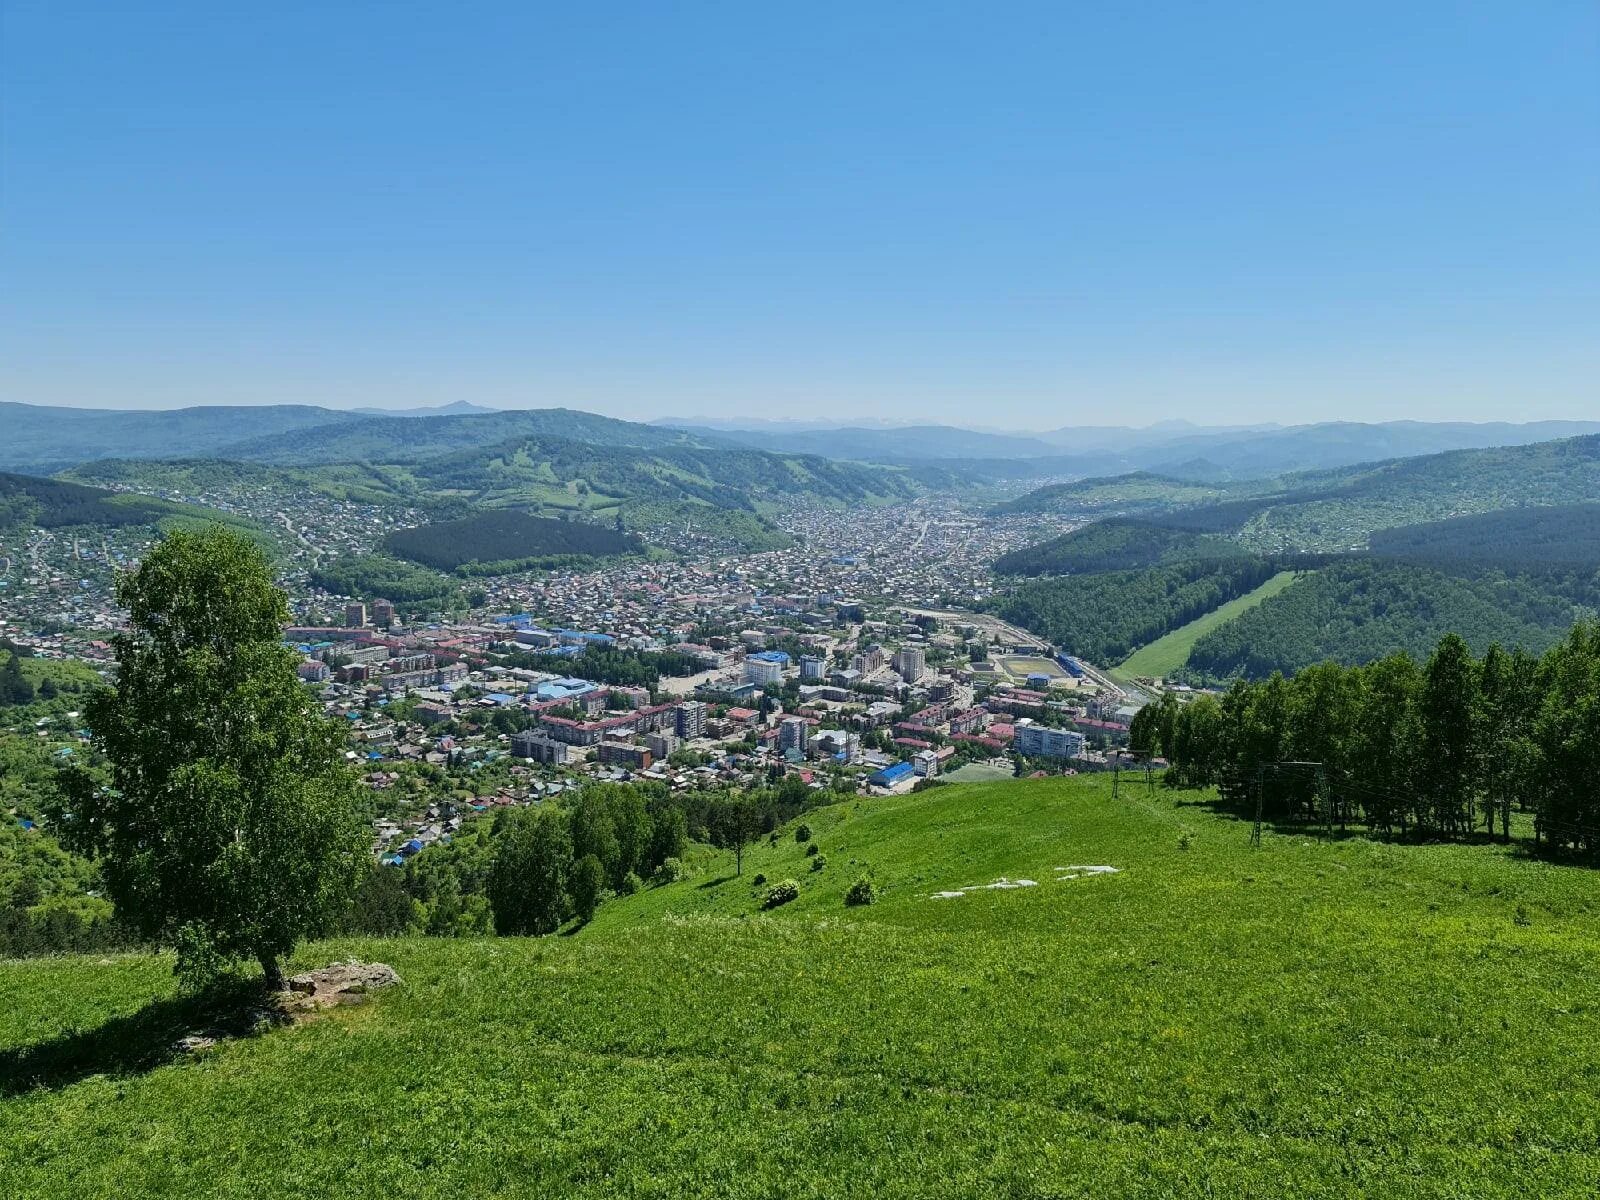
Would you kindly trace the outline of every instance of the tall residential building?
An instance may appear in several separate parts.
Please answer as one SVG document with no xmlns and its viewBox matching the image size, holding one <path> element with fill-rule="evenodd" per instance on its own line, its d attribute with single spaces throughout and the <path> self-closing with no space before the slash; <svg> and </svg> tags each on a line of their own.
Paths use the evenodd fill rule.
<svg viewBox="0 0 1600 1200">
<path fill-rule="evenodd" d="M 354 602 L 345 605 L 344 612 L 345 624 L 347 628 L 364 628 L 367 624 L 367 609 L 364 602 Z"/>
<path fill-rule="evenodd" d="M 780 722 L 778 730 L 778 748 L 781 753 L 793 749 L 804 755 L 807 749 L 809 737 L 809 722 L 801 717 L 786 717 Z"/>
<path fill-rule="evenodd" d="M 383 628 L 387 628 L 394 623 L 395 609 L 392 602 L 383 598 L 376 598 L 372 601 L 371 610 L 371 620 L 374 625 Z"/>
<path fill-rule="evenodd" d="M 873 645 L 855 655 L 852 661 L 852 669 L 863 675 L 868 675 L 882 668 L 885 662 L 884 649 L 880 646 Z"/>
<path fill-rule="evenodd" d="M 1030 723 L 1016 725 L 1014 748 L 1020 755 L 1063 759 L 1079 757 L 1082 753 L 1085 743 L 1084 734 L 1074 731 L 1056 729 L 1037 724 Z"/>
<path fill-rule="evenodd" d="M 801 681 L 818 681 L 824 678 L 827 666 L 827 660 L 821 656 L 807 655 L 801 657 L 799 661 L 800 677 Z"/>
<path fill-rule="evenodd" d="M 705 735 L 708 707 L 705 702 L 689 700 L 679 705 L 676 710 L 676 725 L 678 736 L 685 739 L 701 738 Z"/>
<path fill-rule="evenodd" d="M 893 664 L 895 669 L 907 683 L 914 683 L 920 679 L 926 670 L 925 652 L 921 647 L 907 646 L 899 650 L 894 657 Z"/>
</svg>

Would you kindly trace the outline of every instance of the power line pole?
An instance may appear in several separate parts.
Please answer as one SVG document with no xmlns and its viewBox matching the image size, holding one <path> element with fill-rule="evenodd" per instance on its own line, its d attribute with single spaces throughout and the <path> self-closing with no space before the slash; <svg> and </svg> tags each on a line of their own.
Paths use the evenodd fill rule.
<svg viewBox="0 0 1600 1200">
<path fill-rule="evenodd" d="M 1120 767 L 1121 749 L 1113 750 L 1113 800 L 1118 799 L 1119 795 Z"/>
<path fill-rule="evenodd" d="M 1261 840 L 1264 800 L 1264 786 L 1265 764 L 1258 764 L 1255 783 L 1255 812 L 1251 843 L 1252 847 L 1259 849 L 1261 845 Z"/>
</svg>

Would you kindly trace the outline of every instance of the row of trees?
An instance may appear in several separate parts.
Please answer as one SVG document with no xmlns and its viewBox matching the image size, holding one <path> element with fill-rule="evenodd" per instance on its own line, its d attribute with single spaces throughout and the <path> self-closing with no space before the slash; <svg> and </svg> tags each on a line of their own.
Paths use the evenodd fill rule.
<svg viewBox="0 0 1600 1200">
<path fill-rule="evenodd" d="M 499 934 L 550 934 L 572 917 L 589 921 L 605 893 L 631 894 L 651 878 L 673 877 L 691 837 L 735 852 L 736 873 L 742 874 L 743 853 L 757 839 L 807 809 L 815 798 L 810 788 L 791 776 L 774 787 L 741 792 L 722 791 L 675 794 L 658 785 L 597 784 L 585 787 L 569 807 L 510 811 L 498 817 L 485 887 Z"/>
<path fill-rule="evenodd" d="M 1237 682 L 1220 698 L 1203 696 L 1182 707 L 1171 696 L 1141 712 L 1129 734 L 1134 752 L 1163 754 L 1172 764 L 1168 782 L 1176 786 L 1216 786 L 1242 808 L 1261 801 L 1268 816 L 1366 824 L 1388 834 L 1457 837 L 1483 831 L 1509 838 L 1514 810 L 1535 813 L 1535 842 L 1588 855 L 1600 849 L 1600 625 L 1582 622 L 1542 657 L 1493 647 L 1479 660 L 1458 634 L 1444 636 L 1424 664 L 1401 652 L 1353 669 L 1329 662 L 1258 682 Z"/>
</svg>

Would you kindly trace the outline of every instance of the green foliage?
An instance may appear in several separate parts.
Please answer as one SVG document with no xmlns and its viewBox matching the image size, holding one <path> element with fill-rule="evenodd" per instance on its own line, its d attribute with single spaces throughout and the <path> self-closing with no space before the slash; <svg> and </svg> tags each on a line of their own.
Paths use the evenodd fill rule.
<svg viewBox="0 0 1600 1200">
<path fill-rule="evenodd" d="M 35 525 L 46 528 L 80 525 L 118 526 L 152 524 L 163 517 L 182 510 L 180 506 L 153 498 L 132 496 L 61 480 L 0 473 L 0 504 L 8 505 L 0 514 L 0 528 L 11 525 Z"/>
<path fill-rule="evenodd" d="M 871 905 L 877 898 L 873 882 L 869 877 L 863 876 L 856 879 L 847 890 L 844 897 L 845 906 L 856 907 Z"/>
<path fill-rule="evenodd" d="M 786 879 L 770 887 L 766 893 L 763 903 L 763 908 L 770 910 L 791 902 L 799 898 L 800 892 L 798 883 L 791 879 Z"/>
<path fill-rule="evenodd" d="M 1298 820 L 1364 824 L 1381 833 L 1454 837 L 1496 832 L 1509 840 L 1514 808 L 1535 813 L 1534 838 L 1544 846 L 1593 856 L 1600 848 L 1600 662 L 1600 627 L 1582 623 L 1541 659 L 1492 647 L 1480 663 L 1457 634 L 1443 637 L 1423 668 L 1405 654 L 1388 656 L 1361 668 L 1321 663 L 1286 679 L 1276 673 L 1263 683 L 1237 682 L 1220 702 L 1198 701 L 1177 713 L 1170 750 L 1181 782 L 1193 786 L 1217 785 L 1242 809 L 1260 803 L 1268 813 Z"/>
<path fill-rule="evenodd" d="M 592 919 L 600 901 L 602 890 L 605 884 L 605 869 L 598 858 L 592 853 L 578 858 L 574 866 L 569 886 L 573 911 L 580 923 L 586 924 Z"/>
<path fill-rule="evenodd" d="M 496 574 L 539 567 L 592 565 L 593 560 L 643 552 L 643 541 L 597 524 L 537 517 L 513 510 L 489 510 L 457 520 L 395 531 L 384 539 L 384 548 L 395 555 L 438 570 L 477 574 Z"/>
<path fill-rule="evenodd" d="M 501 658 L 504 665 L 567 675 L 576 674 L 585 679 L 614 686 L 655 687 L 663 675 L 680 677 L 694 674 L 698 669 L 692 657 L 672 651 L 653 652 L 591 644 L 575 657 L 540 654 L 535 652 L 512 652 Z"/>
<path fill-rule="evenodd" d="M 579 938 L 345 940 L 306 948 L 305 965 L 351 957 L 392 963 L 407 982 L 353 1015 L 221 1045 L 205 1062 L 168 1061 L 166 1046 L 201 1023 L 174 1005 L 162 958 L 94 956 L 0 963 L 0 1113 L 7 1195 L 34 1200 L 97 1196 L 363 1196 L 406 1163 L 406 1193 L 459 1197 L 498 1191 L 584 1198 L 635 1195 L 1120 1196 L 1584 1196 L 1593 1192 L 1597 1049 L 1588 1015 L 1600 1005 L 1593 873 L 1533 862 L 1500 845 L 1391 844 L 1267 833 L 1256 851 L 1246 828 L 1187 797 L 1125 788 L 1113 805 L 1103 777 L 961 786 L 807 814 L 830 859 L 870 861 L 879 899 L 838 919 L 855 871 L 808 877 L 804 900 L 775 919 L 753 919 L 763 894 L 698 879 L 606 903 Z M 1038 878 L 1040 886 L 933 901 L 929 893 L 1000 878 Z M 751 866 L 783 879 L 801 854 L 787 836 Z M 1116 864 L 1121 874 L 1056 883 L 1051 868 L 1076 862 Z M 314 1112 L 317 1136 L 283 1136 L 289 1122 Z M 464 1113 L 493 1136 L 465 1136 Z"/>
<path fill-rule="evenodd" d="M 803 822 L 795 827 L 794 836 L 797 843 L 803 844 L 812 840 L 812 832 L 808 824 Z"/>
<path fill-rule="evenodd" d="M 1137 571 L 1124 571 L 1031 580 L 996 598 L 990 606 L 1005 619 L 1044 636 L 1067 652 L 1098 662 L 1116 662 L 1126 657 L 1131 651 L 1264 584 L 1278 572 L 1271 564 L 1255 558 L 1232 561 L 1183 563 Z"/>
<path fill-rule="evenodd" d="M 512 812 L 495 837 L 493 859 L 487 883 L 497 933 L 502 935 L 554 933 L 569 914 L 568 879 L 573 867 L 573 846 L 566 817 L 552 808 Z"/>
<path fill-rule="evenodd" d="M 995 560 L 994 571 L 1004 575 L 1082 574 L 1130 570 L 1178 562 L 1238 558 L 1247 552 L 1231 542 L 1145 521 L 1113 517 L 1096 522 L 1040 544 L 1011 552 Z"/>
<path fill-rule="evenodd" d="M 1600 559 L 1600 502 L 1514 508 L 1376 531 L 1369 537 L 1372 554 L 1417 562 L 1484 564 L 1509 570 L 1529 570 L 1545 568 L 1592 569 Z"/>
<path fill-rule="evenodd" d="M 277 640 L 288 611 L 258 548 L 240 535 L 222 530 L 172 534 L 118 583 L 118 600 L 129 609 L 129 630 L 114 639 L 119 668 L 116 689 L 96 693 L 86 709 L 96 746 L 111 763 L 109 788 L 81 768 L 71 775 L 73 812 L 60 828 L 75 847 L 102 855 L 106 884 L 121 919 L 145 937 L 175 945 L 186 979 L 205 979 L 213 968 L 247 957 L 259 960 L 269 980 L 300 938 L 320 931 L 345 907 L 366 856 L 355 782 L 344 761 L 344 732 L 322 714 L 296 677 L 293 656 Z"/>
<path fill-rule="evenodd" d="M 1539 652 L 1554 644 L 1578 616 L 1600 605 L 1600 579 L 1580 574 L 1508 576 L 1496 571 L 1452 575 L 1434 568 L 1390 561 L 1352 560 L 1303 575 L 1284 590 L 1198 639 L 1188 656 L 1187 670 L 1200 678 L 1263 677 L 1275 670 L 1293 671 L 1325 659 L 1359 665 L 1400 648 L 1420 658 L 1446 633 L 1457 632 L 1479 654 L 1495 642 Z"/>
<path fill-rule="evenodd" d="M 444 574 L 380 553 L 342 555 L 321 564 L 311 572 L 311 582 L 314 586 L 339 594 L 364 597 L 382 596 L 411 610 L 448 609 L 462 602 L 460 586 Z"/>
</svg>

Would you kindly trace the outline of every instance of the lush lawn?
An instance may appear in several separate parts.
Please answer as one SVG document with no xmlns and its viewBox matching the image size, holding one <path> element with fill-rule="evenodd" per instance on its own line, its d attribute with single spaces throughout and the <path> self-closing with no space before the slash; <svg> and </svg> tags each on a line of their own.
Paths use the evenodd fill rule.
<svg viewBox="0 0 1600 1200">
<path fill-rule="evenodd" d="M 1196 641 L 1202 636 L 1284 590 L 1296 577 L 1296 572 L 1281 572 L 1250 592 L 1225 603 L 1214 610 L 1176 629 L 1138 649 L 1118 666 L 1117 674 L 1124 678 L 1144 677 L 1164 678 L 1180 668 L 1186 663 Z"/>
<path fill-rule="evenodd" d="M 1600 1187 L 1599 878 L 1590 872 L 1523 861 L 1499 847 L 1409 847 L 1269 834 L 1253 852 L 1246 825 L 1138 788 L 1114 807 L 1103 779 L 995 782 L 845 806 L 807 816 L 828 865 L 816 873 L 792 836 L 748 854 L 742 881 L 718 873 L 604 905 L 595 923 L 570 938 L 320 944 L 300 956 L 306 964 L 354 954 L 393 962 L 407 986 L 321 1023 L 230 1044 L 204 1059 L 124 1071 L 142 1026 L 115 1027 L 99 1042 L 81 1035 L 171 992 L 165 961 L 139 957 L 0 963 L 0 1192 L 8 1196 L 640 1196 L 865 1197 L 1078 1196 L 1593 1196 Z M 763 914 L 753 873 L 800 880 L 800 900 Z M 1039 886 L 930 900 L 929 895 L 1001 877 L 1037 879 Z M 871 908 L 844 908 L 844 888 L 870 866 L 882 895 Z M 1115 865 L 1121 872 L 1056 882 L 1056 866 Z"/>
</svg>

